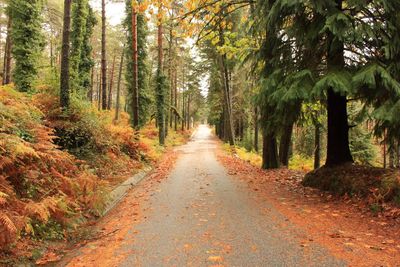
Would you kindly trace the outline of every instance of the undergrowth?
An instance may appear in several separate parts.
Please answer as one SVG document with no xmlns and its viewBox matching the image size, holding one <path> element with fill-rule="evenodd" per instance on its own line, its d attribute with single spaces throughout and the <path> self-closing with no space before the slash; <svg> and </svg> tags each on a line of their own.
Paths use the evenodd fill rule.
<svg viewBox="0 0 400 267">
<path fill-rule="evenodd" d="M 158 146 L 155 126 L 149 125 L 139 133 L 135 133 L 130 126 L 128 114 L 122 112 L 119 121 L 114 121 L 114 111 L 99 111 L 87 101 L 72 98 L 70 109 L 66 113 L 60 109 L 57 93 L 50 86 L 40 86 L 35 93 L 28 94 L 15 91 L 12 86 L 0 87 L 0 249 L 4 253 L 23 240 L 63 240 L 75 235 L 79 225 L 101 214 L 107 200 L 107 193 L 112 187 L 139 170 L 146 163 L 152 164 L 160 158 L 165 148 Z M 166 147 L 184 143 L 191 132 L 170 132 Z"/>
<path fill-rule="evenodd" d="M 392 202 L 400 206 L 400 181 L 399 176 L 396 170 L 380 168 L 355 164 L 346 164 L 346 165 L 335 167 L 328 167 L 324 166 L 307 174 L 303 181 L 303 185 L 312 187 L 331 192 L 338 195 L 361 196 L 367 198 L 371 205 L 371 210 L 377 211 L 381 204 L 385 202 Z"/>
</svg>

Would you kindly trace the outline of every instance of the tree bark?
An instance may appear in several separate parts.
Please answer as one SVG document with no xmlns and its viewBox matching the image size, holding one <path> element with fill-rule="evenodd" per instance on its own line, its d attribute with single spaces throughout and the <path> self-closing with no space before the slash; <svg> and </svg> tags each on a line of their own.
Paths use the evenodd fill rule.
<svg viewBox="0 0 400 267">
<path fill-rule="evenodd" d="M 116 105 L 115 117 L 115 121 L 117 121 L 119 120 L 120 106 L 120 91 L 122 76 L 124 60 L 124 54 L 125 50 L 123 49 L 121 56 L 119 71 L 118 80 L 117 88 Z"/>
<path fill-rule="evenodd" d="M 157 42 L 158 40 L 158 74 L 159 76 L 163 75 L 163 35 L 162 14 L 162 0 L 158 0 L 158 10 L 159 14 L 158 27 Z M 166 132 L 165 130 L 166 126 L 165 115 L 165 92 L 158 92 L 159 94 L 163 94 L 162 99 L 163 99 L 163 103 L 157 103 L 162 105 L 162 110 L 161 115 L 158 122 L 159 128 L 159 141 L 160 145 L 164 145 L 165 143 Z M 164 90 L 164 88 L 160 88 L 160 90 Z"/>
<path fill-rule="evenodd" d="M 62 50 L 61 68 L 60 87 L 60 106 L 64 109 L 68 108 L 70 104 L 70 97 L 69 92 L 70 94 L 69 69 L 69 62 L 70 40 L 71 14 L 71 10 L 72 0 L 64 0 L 64 16 L 63 27 Z"/>
<path fill-rule="evenodd" d="M 137 20 L 137 6 L 133 4 L 132 5 L 132 42 L 133 50 L 132 48 L 133 54 L 133 91 L 132 102 L 133 122 L 133 126 L 136 128 L 140 127 L 139 126 L 139 95 L 138 72 L 138 49 Z M 133 0 L 131 1 L 135 1 L 137 0 Z"/>
<path fill-rule="evenodd" d="M 186 118 L 185 109 L 185 95 L 183 91 L 182 93 L 182 115 L 181 122 L 182 122 L 181 126 L 181 130 L 184 131 L 185 127 Z"/>
<path fill-rule="evenodd" d="M 177 74 L 177 68 L 175 68 L 174 75 L 174 98 L 175 102 L 174 103 L 176 110 L 177 112 L 178 110 L 178 90 L 177 81 L 178 83 Z M 174 127 L 175 131 L 177 131 L 178 125 L 178 118 L 177 114 L 175 114 L 174 119 Z"/>
<path fill-rule="evenodd" d="M 101 106 L 103 110 L 107 110 L 107 69 L 106 48 L 106 12 L 105 8 L 106 8 L 105 0 L 102 0 L 102 27 L 101 54 L 102 60 L 101 58 L 102 76 L 102 95 Z"/>
<path fill-rule="evenodd" d="M 95 69 L 96 68 L 92 67 L 91 74 L 91 81 L 90 90 L 88 92 L 88 98 L 91 103 L 93 102 L 93 98 L 94 86 L 94 77 Z"/>
<path fill-rule="evenodd" d="M 101 108 L 101 101 L 102 89 L 102 85 L 101 70 L 99 74 L 98 72 L 97 82 L 98 80 L 97 87 L 98 87 L 97 90 L 97 95 L 98 109 L 100 112 Z"/>
<path fill-rule="evenodd" d="M 221 58 L 221 69 L 223 80 L 224 88 L 224 103 L 226 111 L 226 130 L 227 130 L 225 134 L 230 145 L 233 146 L 235 145 L 235 141 L 234 134 L 232 116 L 231 107 L 230 92 L 229 73 L 228 68 L 226 62 L 226 55 L 222 55 Z"/>
<path fill-rule="evenodd" d="M 258 118 L 258 108 L 257 105 L 254 109 L 254 148 L 257 153 L 259 150 L 259 135 Z"/>
<path fill-rule="evenodd" d="M 290 121 L 290 122 L 284 124 L 286 124 L 284 128 L 283 134 L 281 135 L 279 151 L 279 156 L 280 164 L 287 167 L 289 164 L 289 158 L 291 142 L 292 137 L 293 127 L 294 121 Z"/>
<path fill-rule="evenodd" d="M 321 139 L 320 126 L 318 122 L 316 123 L 315 124 L 315 134 L 314 151 L 314 169 L 318 169 L 320 166 L 320 159 L 321 143 Z"/>
<path fill-rule="evenodd" d="M 187 102 L 187 128 L 188 131 L 191 127 L 190 120 L 190 116 L 191 100 L 191 95 L 189 92 Z"/>
<path fill-rule="evenodd" d="M 346 97 L 337 92 L 335 92 L 333 88 L 329 88 L 328 91 L 327 107 L 328 119 L 327 157 L 326 162 L 326 166 L 334 166 L 348 163 L 353 161 L 349 146 L 349 132 L 347 108 L 347 101 Z M 333 34 L 329 31 L 327 40 L 328 50 L 327 58 L 328 70 L 329 71 L 343 70 L 345 66 L 344 55 L 344 46 L 343 42 L 335 38 Z M 342 0 L 336 0 L 336 3 L 339 10 L 342 10 Z"/>
<path fill-rule="evenodd" d="M 12 48 L 11 29 L 12 19 L 10 15 L 9 16 L 7 26 L 7 33 L 5 49 L 4 62 L 3 81 L 3 85 L 9 84 L 11 81 L 11 58 L 12 60 L 11 52 Z"/>
<path fill-rule="evenodd" d="M 112 67 L 111 68 L 109 78 L 110 79 L 109 84 L 108 96 L 107 109 L 110 110 L 111 110 L 112 104 L 112 93 L 114 78 L 115 63 L 116 59 L 116 54 L 114 54 L 113 59 Z"/>
<path fill-rule="evenodd" d="M 265 169 L 271 169 L 278 168 L 279 166 L 278 155 L 276 138 L 274 133 L 269 133 L 265 134 L 264 132 L 263 137 L 263 156 L 262 168 Z"/>
</svg>

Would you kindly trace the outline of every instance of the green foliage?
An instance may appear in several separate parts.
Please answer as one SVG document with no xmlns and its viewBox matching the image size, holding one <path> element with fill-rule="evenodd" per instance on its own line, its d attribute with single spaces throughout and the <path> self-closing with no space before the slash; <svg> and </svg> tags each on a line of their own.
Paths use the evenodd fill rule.
<svg viewBox="0 0 400 267">
<path fill-rule="evenodd" d="M 42 32 L 42 0 L 36 0 L 29 1 L 23 0 L 12 0 L 9 5 L 10 15 L 12 16 L 13 20 L 11 31 L 11 36 L 13 45 L 12 52 L 15 63 L 13 78 L 14 81 L 18 90 L 25 92 L 33 90 L 33 84 L 36 78 L 37 72 L 37 64 L 44 44 L 44 40 Z"/>
<path fill-rule="evenodd" d="M 94 65 L 94 62 L 92 58 L 92 54 L 91 37 L 93 33 L 93 29 L 97 22 L 94 12 L 89 4 L 88 0 L 84 0 L 80 1 L 73 1 L 72 10 L 72 19 L 71 42 L 71 50 L 70 61 L 72 88 L 86 94 L 91 85 L 91 70 Z"/>
<path fill-rule="evenodd" d="M 360 126 L 356 126 L 351 129 L 349 133 L 350 148 L 355 162 L 363 164 L 371 165 L 375 162 L 376 158 L 378 152 L 376 147 L 373 145 L 372 134 L 367 132 L 364 128 Z"/>
<path fill-rule="evenodd" d="M 156 78 L 155 84 L 156 82 L 155 90 L 157 110 L 156 109 L 158 127 L 159 129 L 159 141 L 160 145 L 164 145 L 166 136 L 166 127 L 168 127 L 166 119 L 167 117 L 166 115 L 169 109 L 166 103 L 167 99 L 167 93 L 169 90 L 169 84 L 167 78 L 163 73 L 161 69 L 157 69 Z"/>
<path fill-rule="evenodd" d="M 138 78 L 139 100 L 139 125 L 142 127 L 149 121 L 152 110 L 151 105 L 153 102 L 153 95 L 148 84 L 149 78 L 149 74 L 147 50 L 147 34 L 148 30 L 145 15 L 141 13 L 137 14 L 138 60 Z M 132 0 L 126 0 L 126 10 L 125 8 L 126 17 L 124 21 L 124 26 L 127 33 L 127 42 L 125 47 L 126 53 L 126 68 L 125 77 L 128 94 L 128 103 L 132 103 L 133 83 L 133 55 L 132 32 L 132 22 L 131 18 L 132 14 Z M 128 110 L 132 115 L 132 105 L 128 104 Z"/>
</svg>

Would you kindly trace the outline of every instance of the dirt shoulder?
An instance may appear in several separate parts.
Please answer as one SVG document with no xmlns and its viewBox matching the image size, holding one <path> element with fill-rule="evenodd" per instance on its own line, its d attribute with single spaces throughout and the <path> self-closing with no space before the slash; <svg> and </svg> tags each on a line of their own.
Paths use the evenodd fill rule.
<svg viewBox="0 0 400 267">
<path fill-rule="evenodd" d="M 306 232 L 308 236 L 301 241 L 300 245 L 306 247 L 315 242 L 327 248 L 334 256 L 344 259 L 352 266 L 400 266 L 400 225 L 399 218 L 386 217 L 381 214 L 372 214 L 364 203 L 356 199 L 334 197 L 328 193 L 313 189 L 303 187 L 300 183 L 304 173 L 282 169 L 267 171 L 262 170 L 234 156 L 229 155 L 221 149 L 217 152 L 219 161 L 228 169 L 229 173 L 247 184 L 259 197 L 260 201 L 268 201 L 292 223 Z"/>
</svg>

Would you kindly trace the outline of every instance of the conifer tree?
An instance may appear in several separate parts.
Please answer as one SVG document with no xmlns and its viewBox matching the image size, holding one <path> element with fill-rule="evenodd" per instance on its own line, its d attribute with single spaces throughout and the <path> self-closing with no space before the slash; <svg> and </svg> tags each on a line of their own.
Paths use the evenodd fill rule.
<svg viewBox="0 0 400 267">
<path fill-rule="evenodd" d="M 147 25 L 145 17 L 143 13 L 139 11 L 137 15 L 137 51 L 138 49 L 137 62 L 138 67 L 137 70 L 137 82 L 139 99 L 138 100 L 139 108 L 138 112 L 139 116 L 139 128 L 148 122 L 150 114 L 151 96 L 148 83 L 149 71 L 147 64 L 148 57 L 147 54 Z M 128 94 L 128 98 L 131 104 L 129 104 L 129 111 L 132 116 L 132 126 L 134 126 L 133 119 L 132 103 L 133 99 L 133 85 L 134 81 L 133 76 L 133 55 L 132 32 L 132 0 L 126 0 L 126 16 L 124 24 L 127 34 L 127 45 L 125 46 L 126 66 L 125 78 Z"/>
<path fill-rule="evenodd" d="M 17 89 L 25 92 L 33 90 L 33 86 L 37 73 L 37 63 L 43 47 L 44 45 L 44 40 L 42 32 L 42 0 L 33 0 L 29 1 L 23 0 L 14 0 L 10 2 L 10 14 L 13 19 L 11 27 L 11 37 L 13 45 L 12 50 L 13 57 L 15 60 L 15 66 L 13 75 Z"/>
<path fill-rule="evenodd" d="M 74 1 L 72 5 L 72 19 L 71 42 L 71 53 L 70 57 L 71 63 L 71 72 L 72 90 L 82 91 L 86 95 L 91 86 L 91 70 L 94 64 L 92 57 L 92 48 L 90 40 L 93 33 L 93 28 L 97 22 L 92 9 L 88 1 L 89 0 L 84 0 L 80 1 Z"/>
</svg>

